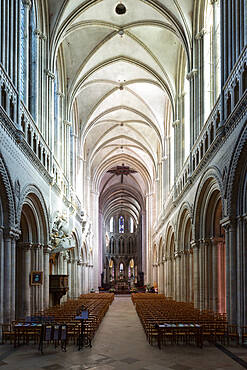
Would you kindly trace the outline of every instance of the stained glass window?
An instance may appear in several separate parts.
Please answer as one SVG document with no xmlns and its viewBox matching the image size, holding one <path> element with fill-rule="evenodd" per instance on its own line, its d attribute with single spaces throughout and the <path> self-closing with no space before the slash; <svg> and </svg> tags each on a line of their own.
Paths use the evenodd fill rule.
<svg viewBox="0 0 247 370">
<path fill-rule="evenodd" d="M 119 233 L 124 233 L 124 217 L 122 216 L 120 216 L 119 221 Z"/>
<path fill-rule="evenodd" d="M 131 278 L 131 267 L 129 263 L 128 277 Z"/>
</svg>

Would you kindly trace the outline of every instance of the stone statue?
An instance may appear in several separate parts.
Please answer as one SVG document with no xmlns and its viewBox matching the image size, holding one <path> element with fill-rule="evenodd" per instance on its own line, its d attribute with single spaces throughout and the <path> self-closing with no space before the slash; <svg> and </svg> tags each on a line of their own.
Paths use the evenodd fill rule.
<svg viewBox="0 0 247 370">
<path fill-rule="evenodd" d="M 51 237 L 51 241 L 53 248 L 51 252 L 52 254 L 57 253 L 61 251 L 67 250 L 75 247 L 75 245 L 74 241 L 72 237 L 71 229 L 65 215 L 65 213 L 62 214 L 58 211 L 57 210 L 55 217 L 52 229 Z"/>
</svg>

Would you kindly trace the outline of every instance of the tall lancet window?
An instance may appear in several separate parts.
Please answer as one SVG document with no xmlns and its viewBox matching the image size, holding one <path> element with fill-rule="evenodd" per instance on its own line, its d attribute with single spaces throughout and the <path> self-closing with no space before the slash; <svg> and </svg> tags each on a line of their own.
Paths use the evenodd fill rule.
<svg viewBox="0 0 247 370">
<path fill-rule="evenodd" d="M 134 222 L 132 217 L 130 217 L 130 233 L 133 233 L 134 231 Z"/>
<path fill-rule="evenodd" d="M 110 232 L 113 232 L 113 217 L 111 217 L 110 222 Z"/>
<path fill-rule="evenodd" d="M 124 233 L 124 217 L 122 216 L 120 216 L 119 221 L 119 233 Z"/>
</svg>

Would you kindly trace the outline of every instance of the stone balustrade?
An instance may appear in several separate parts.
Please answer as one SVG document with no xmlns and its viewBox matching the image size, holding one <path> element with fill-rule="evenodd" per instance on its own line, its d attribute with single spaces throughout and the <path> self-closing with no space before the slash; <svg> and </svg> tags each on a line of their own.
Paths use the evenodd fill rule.
<svg viewBox="0 0 247 370">
<path fill-rule="evenodd" d="M 223 88 L 224 96 L 224 120 L 227 116 L 227 119 L 225 125 L 226 131 L 228 131 L 232 125 L 232 121 L 236 121 L 231 117 L 235 114 L 236 107 L 245 96 L 246 100 L 247 80 L 247 45 L 243 50 L 229 76 Z"/>
<path fill-rule="evenodd" d="M 21 103 L 21 129 L 23 133 L 26 140 L 30 147 L 39 159 L 48 172 L 50 172 L 51 156 L 51 152 L 49 147 L 43 137 L 40 131 L 36 125 L 32 117 L 27 109 L 23 103 Z"/>
</svg>

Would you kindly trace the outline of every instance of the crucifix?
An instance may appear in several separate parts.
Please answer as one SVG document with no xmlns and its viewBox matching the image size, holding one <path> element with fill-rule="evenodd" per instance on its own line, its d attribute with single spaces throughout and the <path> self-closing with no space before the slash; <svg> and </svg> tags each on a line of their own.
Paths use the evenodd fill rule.
<svg viewBox="0 0 247 370">
<path fill-rule="evenodd" d="M 134 170 L 130 170 L 128 166 L 124 166 L 124 164 L 121 165 L 123 166 L 117 166 L 117 168 L 110 170 L 107 171 L 107 172 L 116 174 L 117 176 L 120 175 L 121 175 L 121 183 L 123 183 L 123 175 L 127 175 L 126 176 L 131 173 L 136 173 L 138 172 Z"/>
</svg>

